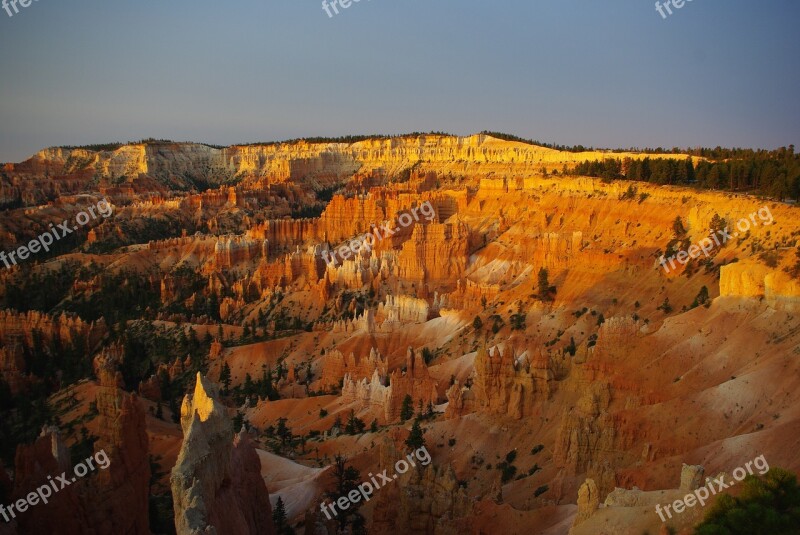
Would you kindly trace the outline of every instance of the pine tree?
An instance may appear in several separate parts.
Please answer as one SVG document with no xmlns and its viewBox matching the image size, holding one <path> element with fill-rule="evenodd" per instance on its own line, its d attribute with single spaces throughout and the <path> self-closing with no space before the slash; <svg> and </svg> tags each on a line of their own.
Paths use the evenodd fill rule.
<svg viewBox="0 0 800 535">
<path fill-rule="evenodd" d="M 691 158 L 688 158 L 685 163 L 686 169 L 686 175 L 688 183 L 693 183 L 696 179 L 695 171 L 693 163 Z"/>
<path fill-rule="evenodd" d="M 287 517 L 284 503 L 280 495 L 272 513 L 273 523 L 275 527 L 275 532 L 279 535 L 284 535 L 288 527 L 287 522 Z"/>
<path fill-rule="evenodd" d="M 548 281 L 549 274 L 546 268 L 542 267 L 538 274 L 538 286 L 539 298 L 544 301 L 549 299 L 550 290 L 549 279 Z"/>
<path fill-rule="evenodd" d="M 345 432 L 350 435 L 356 434 L 356 428 L 354 410 L 351 409 L 348 419 L 347 423 L 345 426 Z"/>
<path fill-rule="evenodd" d="M 410 434 L 405 443 L 409 448 L 416 450 L 421 448 L 425 446 L 424 433 L 420 425 L 419 419 L 415 419 L 414 423 L 411 430 Z"/>
<path fill-rule="evenodd" d="M 413 400 L 410 395 L 407 394 L 403 400 L 402 404 L 400 417 L 402 422 L 405 422 L 413 416 Z"/>
<path fill-rule="evenodd" d="M 211 292 L 207 302 L 207 313 L 209 317 L 217 321 L 221 320 L 219 313 L 219 301 L 218 297 L 215 292 Z"/>
<path fill-rule="evenodd" d="M 691 309 L 701 305 L 709 305 L 709 294 L 707 286 L 702 286 L 702 287 L 695 298 L 692 304 Z"/>
<path fill-rule="evenodd" d="M 227 362 L 224 362 L 220 374 L 220 382 L 223 386 L 223 394 L 227 395 L 230 387 L 231 379 L 231 371 L 229 366 Z"/>
<path fill-rule="evenodd" d="M 361 479 L 360 472 L 351 466 L 347 466 L 347 459 L 337 454 L 335 458 L 333 474 L 335 479 L 335 490 L 326 494 L 332 500 L 336 500 L 342 496 L 346 496 L 352 491 L 357 489 Z M 363 529 L 364 517 L 357 511 L 364 502 L 351 502 L 347 511 L 341 511 L 337 518 L 339 525 L 339 533 L 347 533 L 347 527 L 349 523 L 352 527 L 352 533 L 362 533 Z"/>
<path fill-rule="evenodd" d="M 570 339 L 570 343 L 565 350 L 569 354 L 574 357 L 576 352 L 576 344 L 573 336 Z"/>
<path fill-rule="evenodd" d="M 290 427 L 287 426 L 287 419 L 282 417 L 278 419 L 278 424 L 276 430 L 276 434 L 281 442 L 281 448 L 285 447 L 287 441 L 291 441 L 293 434 Z"/>
<path fill-rule="evenodd" d="M 331 430 L 336 429 L 340 431 L 341 431 L 342 427 L 342 424 L 341 419 L 339 415 L 337 415 L 333 424 L 332 425 Z"/>
<path fill-rule="evenodd" d="M 711 220 L 710 227 L 710 235 L 713 239 L 714 236 L 727 228 L 727 224 L 726 220 L 715 213 Z"/>
</svg>

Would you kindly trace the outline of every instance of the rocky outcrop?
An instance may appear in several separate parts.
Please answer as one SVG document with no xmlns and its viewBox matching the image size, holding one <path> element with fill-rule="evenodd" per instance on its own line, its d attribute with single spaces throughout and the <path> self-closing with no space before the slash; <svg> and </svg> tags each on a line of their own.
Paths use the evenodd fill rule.
<svg viewBox="0 0 800 535">
<path fill-rule="evenodd" d="M 393 423 L 398 421 L 401 415 L 403 400 L 409 395 L 412 400 L 412 407 L 416 413 L 421 405 L 424 411 L 431 404 L 436 404 L 438 400 L 437 385 L 436 381 L 432 379 L 421 355 L 414 353 L 413 349 L 409 347 L 407 352 L 406 359 L 405 371 L 395 370 L 389 375 L 389 385 L 385 386 L 383 377 L 375 370 L 370 380 L 366 378 L 358 381 L 348 374 L 344 378 L 342 393 L 342 402 L 347 403 L 357 403 L 360 409 L 376 409 L 386 423 Z"/>
<path fill-rule="evenodd" d="M 708 511 L 708 507 L 686 507 L 680 514 L 666 513 L 664 507 L 689 495 L 703 483 L 704 470 L 702 466 L 690 466 L 684 464 L 681 471 L 681 483 L 679 488 L 646 491 L 638 488 L 614 488 L 598 506 L 598 488 L 590 478 L 580 488 L 578 500 L 578 512 L 569 535 L 593 535 L 601 532 L 608 533 L 639 532 L 660 533 L 674 532 L 690 534 L 694 532 L 693 527 L 699 523 Z M 658 504 L 663 518 L 659 517 L 655 509 Z M 725 481 L 730 481 L 731 477 L 726 477 Z"/>
<path fill-rule="evenodd" d="M 29 377 L 25 375 L 26 365 L 21 344 L 15 342 L 5 347 L 0 347 L 0 378 L 8 385 L 12 395 L 17 395 L 24 390 L 29 383 Z"/>
<path fill-rule="evenodd" d="M 432 294 L 436 290 L 455 289 L 454 281 L 461 279 L 466 268 L 469 232 L 468 227 L 462 223 L 431 223 L 433 224 L 415 226 L 411 238 L 403 243 L 403 247 L 397 259 L 399 277 L 418 286 L 421 298 Z"/>
<path fill-rule="evenodd" d="M 586 520 L 599 508 L 600 500 L 600 493 L 593 479 L 587 479 L 581 486 L 578 492 L 578 497 L 577 501 L 578 511 L 573 526 L 577 525 Z"/>
<path fill-rule="evenodd" d="M 267 240 L 255 240 L 244 237 L 229 236 L 219 238 L 214 248 L 215 262 L 219 268 L 228 268 L 243 262 L 247 262 L 268 257 L 269 244 Z"/>
<path fill-rule="evenodd" d="M 375 412 L 382 415 L 385 422 L 390 422 L 391 412 L 390 408 L 391 392 L 391 386 L 384 386 L 384 381 L 376 370 L 370 380 L 364 378 L 358 381 L 348 374 L 344 376 L 341 396 L 342 402 L 346 404 L 357 403 L 359 410 L 370 409 L 375 409 Z"/>
<path fill-rule="evenodd" d="M 506 415 L 516 419 L 520 419 L 531 414 L 536 403 L 549 400 L 555 388 L 556 373 L 558 368 L 557 359 L 542 351 L 537 352 L 537 357 L 530 362 L 527 352 L 519 357 L 515 356 L 511 347 L 507 344 L 501 351 L 498 347 L 488 349 L 480 348 L 475 359 L 474 395 L 479 407 L 489 413 Z"/>
<path fill-rule="evenodd" d="M 391 373 L 389 381 L 391 390 L 387 402 L 386 416 L 388 422 L 397 421 L 400 417 L 403 401 L 409 395 L 412 400 L 412 406 L 416 413 L 421 405 L 424 411 L 431 404 L 436 404 L 438 400 L 437 382 L 431 377 L 422 355 L 409 347 L 407 351 L 405 366 L 405 371 L 395 370 Z"/>
<path fill-rule="evenodd" d="M 614 451 L 616 432 L 612 416 L 608 412 L 611 399 L 611 391 L 608 383 L 598 382 L 590 385 L 575 407 L 565 410 L 558 433 L 554 450 L 553 462 L 556 466 L 565 470 L 567 475 L 575 475 L 589 472 L 598 484 L 601 493 L 608 491 L 609 477 L 604 466 L 605 462 Z"/>
<path fill-rule="evenodd" d="M 368 356 L 361 358 L 356 358 L 352 352 L 346 358 L 340 351 L 333 349 L 326 353 L 323 363 L 321 382 L 322 388 L 336 388 L 344 377 L 349 376 L 350 381 L 359 381 L 367 378 L 371 379 L 376 372 L 380 378 L 385 378 L 388 374 L 388 361 L 374 346 L 370 351 Z"/>
<path fill-rule="evenodd" d="M 93 360 L 93 369 L 99 383 L 104 386 L 109 387 L 124 388 L 124 382 L 122 374 L 119 369 L 123 363 L 124 357 L 124 347 L 120 344 L 116 344 L 103 349 Z"/>
<path fill-rule="evenodd" d="M 446 395 L 448 402 L 445 414 L 445 419 L 455 419 L 475 411 L 481 406 L 476 398 L 474 392 L 471 388 L 460 384 L 456 379 L 452 386 L 447 390 Z"/>
<path fill-rule="evenodd" d="M 734 297 L 749 298 L 766 297 L 770 303 L 790 304 L 795 306 L 800 305 L 800 281 L 779 270 L 773 269 L 752 260 L 748 260 L 725 265 L 720 268 L 720 297 Z"/>
<path fill-rule="evenodd" d="M 691 492 L 699 488 L 704 481 L 704 474 L 705 470 L 703 466 L 699 465 L 691 465 L 683 464 L 681 472 L 680 485 L 679 489 L 682 491 Z"/>
<path fill-rule="evenodd" d="M 239 434 L 234 440 L 232 427 L 224 406 L 220 404 L 215 387 L 198 373 L 194 392 L 185 397 L 181 409 L 181 425 L 185 434 L 182 447 L 171 477 L 176 529 L 180 535 L 230 533 L 274 535 L 268 492 L 260 474 L 260 463 L 253 443 L 245 433 Z"/>
<path fill-rule="evenodd" d="M 397 296 L 387 295 L 385 302 L 378 306 L 375 317 L 376 322 L 390 322 L 398 324 L 411 322 L 414 323 L 425 323 L 429 318 L 429 308 L 428 303 L 424 300 L 404 295 Z"/>
<path fill-rule="evenodd" d="M 96 400 L 99 414 L 99 429 L 95 452 L 104 448 L 111 461 L 108 469 L 100 472 L 97 479 L 99 488 L 91 503 L 86 505 L 90 510 L 88 516 L 99 533 L 149 533 L 148 497 L 150 488 L 150 468 L 149 445 L 145 421 L 145 410 L 135 394 L 129 394 L 114 386 L 102 386 L 98 391 Z"/>
<path fill-rule="evenodd" d="M 459 483 L 456 474 L 451 466 L 436 467 L 433 463 L 423 467 L 417 463 L 417 467 L 409 470 L 398 478 L 396 482 L 381 488 L 374 511 L 370 532 L 379 533 L 403 533 L 425 535 L 448 535 L 467 532 L 466 517 L 472 512 L 473 502 Z M 387 468 L 391 472 L 396 462 L 406 456 L 398 444 L 397 437 L 390 434 L 381 443 L 380 456 L 381 462 L 379 468 Z"/>
<path fill-rule="evenodd" d="M 23 497 L 48 481 L 48 475 L 52 478 L 65 472 L 71 479 L 72 467 L 68 450 L 56 427 L 44 427 L 40 435 L 33 444 L 19 446 L 16 455 L 13 500 Z M 91 528 L 81 516 L 90 503 L 81 503 L 81 494 L 86 495 L 88 485 L 86 480 L 82 479 L 52 495 L 50 503 L 46 504 L 49 514 L 20 514 L 16 517 L 21 533 L 55 533 L 62 529 L 69 533 L 78 533 L 83 532 L 82 528 Z M 145 530 L 137 533 L 147 533 Z"/>
<path fill-rule="evenodd" d="M 0 315 L 0 344 L 9 345 L 17 342 L 28 348 L 33 347 L 34 341 L 34 332 L 41 336 L 41 343 L 50 346 L 57 340 L 64 345 L 71 345 L 81 341 L 85 341 L 86 349 L 95 348 L 106 332 L 105 323 L 102 319 L 96 322 L 87 322 L 74 315 L 62 314 L 53 316 L 36 311 L 21 313 L 10 310 L 1 310 Z"/>
<path fill-rule="evenodd" d="M 138 392 L 141 397 L 157 402 L 162 401 L 161 381 L 157 373 L 140 382 Z"/>
<path fill-rule="evenodd" d="M 84 533 L 88 534 L 123 533 L 134 535 L 150 534 L 148 501 L 150 478 L 150 469 L 144 409 L 135 394 L 128 394 L 117 387 L 116 374 L 104 371 L 101 375 L 96 400 L 98 414 L 97 439 L 94 444 L 95 459 L 103 459 L 96 454 L 104 451 L 109 464 L 104 468 L 96 461 L 94 470 L 53 495 L 46 514 L 31 514 L 19 516 L 20 533 Z M 74 473 L 69 453 L 56 427 L 46 427 L 34 444 L 18 446 L 15 466 L 14 496 L 19 499 L 63 472 Z M 108 365 L 110 370 L 111 361 L 105 360 Z"/>
</svg>

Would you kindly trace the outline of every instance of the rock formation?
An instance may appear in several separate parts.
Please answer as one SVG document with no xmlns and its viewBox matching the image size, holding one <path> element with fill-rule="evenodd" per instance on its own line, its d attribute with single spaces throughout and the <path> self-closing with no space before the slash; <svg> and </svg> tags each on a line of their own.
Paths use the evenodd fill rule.
<svg viewBox="0 0 800 535">
<path fill-rule="evenodd" d="M 376 369 L 370 380 L 364 378 L 359 381 L 355 380 L 349 373 L 345 375 L 342 390 L 342 402 L 347 403 L 358 403 L 359 410 L 375 408 L 385 422 L 390 423 L 398 421 L 401 415 L 403 400 L 410 395 L 415 413 L 419 410 L 420 403 L 425 410 L 431 404 L 436 404 L 438 399 L 436 381 L 432 379 L 422 356 L 409 347 L 407 351 L 405 371 L 395 370 L 389 375 L 389 382 L 388 386 L 383 385 L 384 379 Z"/>
<path fill-rule="evenodd" d="M 417 323 L 423 323 L 428 321 L 430 312 L 428 304 L 425 300 L 414 298 L 404 295 L 397 296 L 387 295 L 385 303 L 379 304 L 375 317 L 375 321 L 381 323 L 386 321 L 399 324 L 408 322 Z"/>
<path fill-rule="evenodd" d="M 599 491 L 595 483 L 592 479 L 587 479 L 581 486 L 578 492 L 578 500 L 577 498 L 578 511 L 573 525 L 577 525 L 586 520 L 599 508 L 600 500 Z"/>
<path fill-rule="evenodd" d="M 94 445 L 95 454 L 103 450 L 110 461 L 105 470 L 95 462 L 95 470 L 54 495 L 51 502 L 45 505 L 48 509 L 47 514 L 29 514 L 19 516 L 18 521 L 20 533 L 75 533 L 100 534 L 107 533 L 150 534 L 148 502 L 150 478 L 150 468 L 144 410 L 135 394 L 129 394 L 118 388 L 117 374 L 110 371 L 115 361 L 101 357 L 102 364 L 96 400 L 98 414 L 97 439 Z M 20 498 L 46 483 L 48 476 L 74 473 L 69 453 L 57 428 L 46 427 L 34 444 L 18 446 L 15 466 L 14 497 Z"/>
<path fill-rule="evenodd" d="M 247 238 L 226 236 L 219 239 L 216 244 L 214 252 L 216 265 L 222 269 L 230 267 L 240 263 L 268 257 L 268 241 L 264 240 L 260 241 Z"/>
<path fill-rule="evenodd" d="M 12 395 L 17 395 L 25 389 L 29 381 L 26 377 L 26 365 L 23 353 L 23 347 L 18 343 L 14 342 L 4 347 L 0 347 L 0 379 L 4 380 L 8 386 Z"/>
<path fill-rule="evenodd" d="M 437 383 L 430 375 L 428 368 L 420 352 L 415 352 L 410 346 L 407 350 L 405 365 L 405 371 L 395 370 L 390 374 L 390 383 L 391 391 L 388 401 L 386 416 L 388 421 L 396 421 L 400 417 L 403 401 L 407 395 L 412 398 L 412 406 L 417 412 L 421 405 L 424 411 L 429 405 L 438 403 Z"/>
<path fill-rule="evenodd" d="M 564 411 L 555 445 L 553 461 L 557 467 L 562 468 L 570 475 L 585 473 L 593 474 L 593 479 L 600 482 L 598 486 L 601 493 L 609 491 L 608 486 L 614 482 L 608 482 L 608 476 L 603 477 L 604 468 L 603 463 L 614 450 L 616 431 L 613 419 L 607 411 L 612 397 L 608 383 L 597 382 L 590 385 L 575 407 Z"/>
<path fill-rule="evenodd" d="M 377 533 L 403 533 L 425 535 L 453 535 L 464 532 L 468 525 L 464 518 L 472 512 L 472 501 L 459 483 L 455 473 L 451 466 L 437 467 L 432 463 L 426 466 L 419 465 L 409 470 L 393 483 L 381 488 L 378 495 L 370 531 Z M 390 472 L 394 470 L 394 463 L 406 456 L 397 443 L 397 438 L 389 434 L 381 441 L 380 455 L 381 463 L 379 468 L 387 468 Z"/>
<path fill-rule="evenodd" d="M 86 351 L 95 348 L 106 332 L 105 324 L 103 320 L 96 322 L 86 322 L 74 315 L 61 314 L 53 316 L 36 311 L 21 313 L 9 310 L 0 310 L 0 344 L 7 345 L 18 343 L 27 348 L 33 347 L 34 341 L 34 332 L 41 337 L 41 343 L 50 347 L 57 339 L 61 344 L 70 345 L 82 340 L 86 345 Z"/>
<path fill-rule="evenodd" d="M 471 388 L 461 385 L 457 379 L 447 391 L 446 395 L 448 403 L 445 413 L 445 419 L 455 419 L 475 411 L 479 408 L 479 403 L 475 396 L 474 392 Z"/>
<path fill-rule="evenodd" d="M 559 368 L 559 359 L 549 356 L 545 351 L 539 351 L 537 357 L 531 363 L 528 351 L 519 357 L 515 357 L 511 345 L 507 344 L 502 350 L 496 347 L 488 350 L 480 348 L 475 359 L 475 372 L 473 389 L 476 405 L 490 413 L 507 415 L 516 419 L 520 419 L 531 414 L 536 404 L 550 399 L 555 387 L 555 382 Z M 464 395 L 453 392 L 456 402 L 453 411 L 463 411 L 460 407 L 464 401 L 457 398 Z"/>
<path fill-rule="evenodd" d="M 260 463 L 253 443 L 244 432 L 234 438 L 230 420 L 224 407 L 219 403 L 216 391 L 212 384 L 198 373 L 194 392 L 185 397 L 181 409 L 181 425 L 185 434 L 178 460 L 172 471 L 171 481 L 175 515 L 176 530 L 180 535 L 230 533 L 274 535 L 268 491 L 260 475 Z"/>
<path fill-rule="evenodd" d="M 327 352 L 324 358 L 321 382 L 322 388 L 336 388 L 343 377 L 348 376 L 352 382 L 367 378 L 371 379 L 376 372 L 380 378 L 385 378 L 388 374 L 388 362 L 374 346 L 370 351 L 368 356 L 361 358 L 356 358 L 352 352 L 346 357 L 339 351 L 335 349 Z"/>
</svg>

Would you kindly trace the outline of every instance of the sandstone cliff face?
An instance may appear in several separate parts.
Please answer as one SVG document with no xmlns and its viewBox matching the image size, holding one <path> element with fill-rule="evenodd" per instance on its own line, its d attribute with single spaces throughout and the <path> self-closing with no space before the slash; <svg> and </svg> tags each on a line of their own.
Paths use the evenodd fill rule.
<svg viewBox="0 0 800 535">
<path fill-rule="evenodd" d="M 376 369 L 371 379 L 364 378 L 359 381 L 354 380 L 349 374 L 344 376 L 342 390 L 342 402 L 346 404 L 357 403 L 359 410 L 370 409 L 375 409 L 377 413 L 382 415 L 384 422 L 389 422 L 390 412 L 391 386 L 385 386 L 383 380 Z"/>
<path fill-rule="evenodd" d="M 479 169 L 483 166 L 495 169 L 531 168 L 545 162 L 553 166 L 566 160 L 579 161 L 602 158 L 599 153 L 572 154 L 526 144 L 503 142 L 482 134 L 463 138 L 434 135 L 383 140 L 375 139 L 350 144 L 340 143 L 309 143 L 303 142 L 229 147 L 220 149 L 201 144 L 181 143 L 156 143 L 125 145 L 115 150 L 100 151 L 54 148 L 43 150 L 22 164 L 9 164 L 7 170 L 11 178 L 4 186 L 9 197 L 19 196 L 17 177 L 42 175 L 79 183 L 68 189 L 64 184 L 59 191 L 76 191 L 92 179 L 102 179 L 113 183 L 132 180 L 140 176 L 153 176 L 168 184 L 187 185 L 186 176 L 197 176 L 212 184 L 219 184 L 240 176 L 265 179 L 270 183 L 279 183 L 291 179 L 303 179 L 317 187 L 325 186 L 357 172 L 366 173 L 378 170 L 386 174 L 395 174 L 418 162 L 425 162 L 429 168 L 441 170 L 455 168 L 453 162 L 470 162 Z M 26 190 L 26 194 L 33 196 L 35 190 Z M 464 170 L 470 164 L 460 164 Z"/>
<path fill-rule="evenodd" d="M 97 405 L 100 419 L 99 439 L 95 446 L 96 451 L 104 447 L 111 460 L 109 468 L 100 472 L 97 478 L 99 488 L 87 506 L 91 523 L 97 527 L 97 533 L 149 533 L 149 506 L 150 464 L 144 408 L 135 394 L 128 394 L 118 388 L 103 385 L 97 395 Z"/>
<path fill-rule="evenodd" d="M 266 240 L 260 241 L 237 237 L 221 237 L 216 243 L 214 252 L 216 265 L 221 269 L 228 268 L 239 263 L 268 257 L 268 243 Z"/>
<path fill-rule="evenodd" d="M 227 533 L 274 534 L 268 493 L 260 473 L 260 463 L 252 441 L 243 433 L 234 440 L 231 424 L 224 407 L 218 402 L 216 388 L 198 373 L 194 393 L 185 397 L 181 409 L 181 425 L 185 434 L 178 460 L 172 472 L 171 481 L 177 532 L 182 535 Z"/>
<path fill-rule="evenodd" d="M 436 404 L 438 400 L 437 383 L 430 375 L 427 367 L 422 356 L 419 352 L 415 352 L 409 347 L 407 351 L 405 374 L 398 370 L 393 371 L 390 376 L 390 384 L 391 390 L 388 401 L 386 415 L 388 421 L 395 421 L 400 418 L 403 401 L 407 395 L 412 398 L 412 406 L 418 412 L 420 403 L 424 411 L 431 404 Z"/>
<path fill-rule="evenodd" d="M 800 303 L 800 281 L 791 277 L 779 269 L 773 269 L 751 260 L 746 260 L 724 266 L 720 270 L 720 296 L 748 298 L 766 297 L 770 304 L 797 307 Z"/>
<path fill-rule="evenodd" d="M 53 316 L 36 311 L 21 313 L 10 310 L 1 310 L 0 315 L 0 376 L 9 386 L 14 396 L 24 391 L 36 379 L 28 374 L 28 364 L 25 360 L 25 353 L 30 354 L 38 343 L 38 349 L 53 356 L 58 347 L 74 346 L 74 348 L 91 354 L 98 346 L 106 332 L 105 322 L 101 320 L 96 322 L 87 322 L 74 315 L 61 314 Z"/>
<path fill-rule="evenodd" d="M 419 286 L 420 297 L 426 297 L 441 288 L 454 288 L 452 281 L 460 280 L 466 268 L 469 232 L 465 225 L 458 223 L 435 224 L 415 227 L 411 238 L 404 243 L 398 258 L 398 276 Z"/>
<path fill-rule="evenodd" d="M 47 476 L 55 477 L 65 471 L 71 477 L 72 468 L 68 450 L 56 428 L 45 427 L 37 440 L 32 444 L 19 446 L 16 453 L 14 490 L 12 499 L 22 498 L 40 486 L 48 482 Z M 81 518 L 79 511 L 85 512 L 86 503 L 81 507 L 80 491 L 85 489 L 87 485 L 86 480 L 81 480 L 55 494 L 50 503 L 38 505 L 48 508 L 48 514 L 22 514 L 18 516 L 17 521 L 21 533 L 55 533 L 62 529 L 68 533 L 81 533 L 83 528 L 94 529 Z"/>
</svg>

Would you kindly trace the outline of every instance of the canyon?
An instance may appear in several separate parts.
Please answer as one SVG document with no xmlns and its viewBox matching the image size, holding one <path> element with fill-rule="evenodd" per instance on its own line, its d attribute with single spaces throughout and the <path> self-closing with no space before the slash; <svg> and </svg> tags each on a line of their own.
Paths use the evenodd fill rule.
<svg viewBox="0 0 800 535">
<path fill-rule="evenodd" d="M 51 148 L 0 171 L 0 247 L 9 249 L 103 197 L 114 205 L 114 215 L 80 231 L 65 249 L 0 274 L 0 386 L 6 385 L 14 417 L 23 413 L 25 395 L 58 409 L 58 419 L 31 417 L 30 440 L 21 440 L 10 426 L 3 438 L 16 438 L 0 465 L 0 503 L 9 503 L 45 477 L 67 467 L 70 449 L 84 447 L 79 428 L 110 454 L 111 467 L 15 523 L 0 527 L 0 534 L 44 532 L 151 533 L 170 523 L 177 533 L 277 533 L 281 521 L 299 533 L 333 535 L 338 527 L 318 509 L 341 485 L 334 466 L 339 455 L 366 481 L 406 456 L 416 423 L 434 461 L 393 481 L 357 509 L 368 532 L 437 535 L 460 533 L 658 533 L 665 528 L 653 508 L 690 488 L 686 465 L 707 475 L 727 472 L 762 454 L 772 466 L 800 472 L 800 219 L 795 205 L 743 194 L 573 175 L 574 165 L 608 158 L 698 160 L 690 155 L 561 151 L 481 134 L 467 137 L 420 135 L 353 142 L 304 142 L 216 147 L 192 143 L 153 142 L 124 145 L 111 150 Z M 704 239 L 721 218 L 729 224 L 766 206 L 774 219 L 667 273 L 658 262 L 676 244 Z M 401 230 L 335 265 L 325 264 L 324 253 L 383 224 Z M 689 534 L 705 513 L 698 509 L 670 520 L 669 527 Z M 427 201 L 436 215 L 401 228 L 398 218 Z"/>
</svg>

